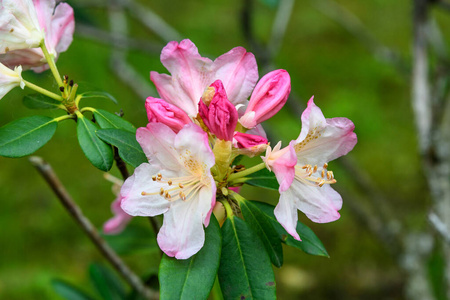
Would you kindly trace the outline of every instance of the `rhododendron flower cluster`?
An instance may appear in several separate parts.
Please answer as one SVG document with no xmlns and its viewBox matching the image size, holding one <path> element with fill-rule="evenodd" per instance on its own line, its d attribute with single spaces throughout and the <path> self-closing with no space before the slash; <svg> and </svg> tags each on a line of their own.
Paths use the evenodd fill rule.
<svg viewBox="0 0 450 300">
<path fill-rule="evenodd" d="M 328 162 L 349 152 L 357 142 L 353 123 L 345 118 L 326 119 L 311 98 L 305 111 L 301 117 L 302 129 L 298 138 L 282 149 L 279 142 L 272 150 L 260 123 L 275 115 L 287 101 L 291 89 L 290 76 L 286 70 L 274 70 L 259 79 L 255 57 L 240 47 L 234 48 L 213 61 L 200 56 L 196 47 L 190 40 L 171 42 L 162 50 L 161 61 L 172 75 L 151 72 L 151 77 L 162 99 L 149 97 L 146 103 L 149 125 L 137 130 L 137 138 L 149 161 L 138 167 L 132 177 L 125 181 L 120 194 L 122 210 L 133 216 L 153 216 L 164 213 L 164 223 L 158 235 L 158 244 L 167 255 L 182 259 L 188 258 L 198 252 L 204 244 L 204 227 L 208 226 L 211 214 L 217 201 L 228 207 L 227 200 L 249 175 L 264 168 L 274 172 L 279 185 L 280 199 L 275 211 L 276 220 L 296 239 L 300 241 L 300 235 L 296 232 L 297 210 L 303 211 L 313 222 L 330 222 L 339 218 L 339 211 L 342 205 L 342 197 L 329 186 L 336 182 L 333 172 L 328 169 Z M 259 164 L 250 168 L 235 165 L 234 161 L 240 155 L 254 157 L 266 152 Z M 239 113 L 241 105 L 245 107 L 244 113 Z"/>
</svg>

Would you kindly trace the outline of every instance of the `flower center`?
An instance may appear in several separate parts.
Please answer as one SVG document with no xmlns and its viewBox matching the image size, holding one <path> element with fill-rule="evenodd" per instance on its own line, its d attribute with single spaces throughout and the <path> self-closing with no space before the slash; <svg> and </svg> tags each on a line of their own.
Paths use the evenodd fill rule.
<svg viewBox="0 0 450 300">
<path fill-rule="evenodd" d="M 334 178 L 334 175 L 332 171 L 328 171 L 328 164 L 326 163 L 320 168 L 316 165 L 314 166 L 307 164 L 303 166 L 295 165 L 295 178 L 303 183 L 313 186 L 317 186 L 321 187 L 325 184 L 333 184 L 337 182 Z"/>
<path fill-rule="evenodd" d="M 153 176 L 152 175 L 152 180 L 161 184 L 161 186 L 158 192 L 146 192 L 144 191 L 140 194 L 143 196 L 155 195 L 159 195 L 169 201 L 175 201 L 179 199 L 183 201 L 187 201 L 191 198 L 195 196 L 196 194 L 205 184 L 200 181 L 199 178 L 193 175 L 189 176 L 179 177 L 175 177 L 169 178 L 163 177 L 161 173 L 159 173 Z"/>
</svg>

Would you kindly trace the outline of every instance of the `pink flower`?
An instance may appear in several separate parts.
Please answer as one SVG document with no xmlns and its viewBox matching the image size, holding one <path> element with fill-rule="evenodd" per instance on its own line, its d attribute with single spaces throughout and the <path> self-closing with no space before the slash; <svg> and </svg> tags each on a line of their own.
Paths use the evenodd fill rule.
<svg viewBox="0 0 450 300">
<path fill-rule="evenodd" d="M 21 74 L 22 70 L 21 66 L 16 67 L 12 70 L 0 63 L 0 99 L 1 99 L 12 89 L 18 86 L 19 86 L 23 89 L 25 87 L 25 83 L 22 78 Z"/>
<path fill-rule="evenodd" d="M 132 218 L 133 217 L 124 212 L 121 206 L 122 197 L 119 196 L 112 202 L 111 207 L 111 211 L 113 212 L 114 216 L 104 223 L 103 228 L 104 233 L 107 234 L 118 234 L 122 232 L 128 224 Z"/>
<path fill-rule="evenodd" d="M 149 159 L 149 163 L 145 163 L 136 168 L 134 174 L 126 180 L 121 190 L 122 203 L 121 207 L 127 213 L 134 216 L 152 216 L 164 214 L 163 226 L 158 234 L 157 239 L 160 248 L 169 256 L 179 259 L 186 259 L 198 252 L 203 247 L 205 236 L 203 225 L 207 227 L 215 204 L 216 186 L 210 170 L 215 163 L 215 159 L 208 142 L 208 136 L 201 128 L 193 123 L 186 124 L 177 134 L 169 127 L 161 123 L 149 123 L 146 128 L 138 128 L 137 133 L 137 139 Z"/>
<path fill-rule="evenodd" d="M 33 0 L 33 4 L 29 1 L 21 0 L 19 2 L 27 2 L 28 9 L 36 14 L 38 25 L 32 25 L 38 27 L 34 29 L 45 33 L 45 44 L 49 52 L 56 60 L 59 54 L 67 50 L 73 39 L 74 25 L 74 20 L 73 9 L 66 3 L 61 3 L 55 8 L 55 0 Z M 20 65 L 25 69 L 32 69 L 37 72 L 41 72 L 47 69 L 46 60 L 42 51 L 38 46 L 40 41 L 29 46 L 19 42 L 21 38 L 16 38 L 18 43 L 11 43 L 9 39 L 4 42 L 9 51 L 3 51 L 4 54 L 0 55 L 0 61 L 4 64 L 11 68 Z M 5 31 L 12 30 L 11 35 L 18 31 L 18 27 L 12 24 L 5 24 L 0 20 L 0 33 L 4 36 L 9 34 Z M 1 0 L 5 3 L 14 2 L 15 6 L 17 1 L 5 0 Z M 26 37 L 21 37 L 22 41 Z M 14 9 L 19 11 L 19 8 Z"/>
<path fill-rule="evenodd" d="M 258 78 L 258 73 L 256 61 L 253 54 L 249 53 L 242 47 L 237 47 L 222 55 L 213 61 L 209 59 L 200 56 L 197 48 L 191 41 L 186 39 L 179 43 L 174 41 L 167 44 L 162 51 L 161 56 L 161 61 L 171 75 L 157 73 L 152 71 L 149 76 L 154 83 L 161 98 L 185 111 L 191 117 L 196 117 L 198 112 L 198 103 L 206 88 L 219 78 L 222 82 L 229 99 L 233 105 L 244 104 L 255 85 Z"/>
<path fill-rule="evenodd" d="M 150 123 L 155 122 L 162 123 L 170 127 L 174 132 L 178 133 L 182 129 L 184 125 L 192 122 L 185 112 L 177 107 L 161 99 L 150 97 L 146 99 L 145 107 L 146 107 L 148 119 Z"/>
<path fill-rule="evenodd" d="M 262 136 L 239 132 L 235 132 L 233 139 L 233 146 L 238 149 L 240 149 L 236 151 L 240 154 L 243 154 L 252 157 L 266 150 L 268 146 L 268 140 Z"/>
<path fill-rule="evenodd" d="M 203 101 L 199 101 L 199 113 L 208 129 L 218 138 L 222 140 L 231 141 L 238 121 L 238 114 L 236 109 L 228 99 L 222 83 L 219 79 L 209 86 L 215 90 L 211 101 L 208 107 Z"/>
<path fill-rule="evenodd" d="M 285 104 L 291 90 L 290 77 L 287 71 L 283 70 L 275 70 L 265 75 L 257 84 L 252 94 L 246 110 L 244 114 L 240 119 L 240 123 L 247 128 L 252 128 L 275 115 Z"/>
<path fill-rule="evenodd" d="M 328 170 L 328 162 L 346 154 L 353 149 L 357 141 L 353 123 L 346 118 L 339 118 L 325 119 L 321 111 L 314 103 L 312 97 L 309 101 L 306 109 L 302 115 L 302 130 L 297 140 L 291 142 L 289 146 L 280 150 L 276 147 L 273 151 L 268 151 L 264 159 L 269 168 L 273 170 L 280 185 L 280 200 L 275 209 L 275 216 L 288 233 L 298 240 L 301 239 L 296 231 L 297 217 L 297 209 L 305 213 L 308 218 L 317 223 L 324 223 L 337 220 L 340 216 L 338 212 L 342 206 L 342 197 L 329 185 L 336 182 L 333 173 Z M 295 166 L 290 167 L 292 152 L 296 154 L 296 162 Z"/>
</svg>

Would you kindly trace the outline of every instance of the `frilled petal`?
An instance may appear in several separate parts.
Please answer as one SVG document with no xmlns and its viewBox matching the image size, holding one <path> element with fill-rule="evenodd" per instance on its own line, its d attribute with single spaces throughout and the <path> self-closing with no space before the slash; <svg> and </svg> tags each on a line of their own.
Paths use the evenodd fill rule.
<svg viewBox="0 0 450 300">
<path fill-rule="evenodd" d="M 322 164 L 330 161 L 346 154 L 353 149 L 357 141 L 356 135 L 353 131 L 355 127 L 353 123 L 348 118 L 339 118 L 325 119 L 319 107 L 315 106 L 312 97 L 308 102 L 308 106 L 302 115 L 302 130 L 296 142 L 295 148 L 298 158 L 300 164 L 307 163 L 311 165 Z"/>
<path fill-rule="evenodd" d="M 166 185 L 152 180 L 152 176 L 158 173 L 162 173 L 162 175 L 170 177 L 174 175 L 174 174 L 168 171 L 160 169 L 150 164 L 144 163 L 134 170 L 134 174 L 125 181 L 121 189 L 120 194 L 122 198 L 121 207 L 127 214 L 134 216 L 156 216 L 164 213 L 170 208 L 170 202 L 159 195 L 160 188 Z M 143 192 L 150 194 L 151 193 L 156 193 L 153 195 L 143 195 Z"/>
<path fill-rule="evenodd" d="M 175 170 L 179 169 L 179 164 L 178 155 L 173 146 L 176 134 L 171 128 L 162 123 L 150 123 L 145 127 L 137 128 L 136 137 L 150 163 L 157 166 L 171 170 Z"/>
<path fill-rule="evenodd" d="M 171 73 L 171 77 L 165 74 L 159 74 L 156 72 L 151 72 L 150 77 L 154 83 L 160 96 L 168 102 L 177 106 L 185 111 L 190 117 L 195 117 L 198 110 L 198 103 L 206 87 L 212 82 L 211 67 L 213 62 L 209 59 L 200 56 L 197 48 L 191 41 L 186 39 L 178 43 L 174 41 L 167 44 L 162 51 L 161 56 L 161 61 L 166 68 Z"/>
<path fill-rule="evenodd" d="M 66 3 L 60 3 L 56 8 L 52 17 L 51 28 L 51 35 L 47 36 L 50 42 L 53 46 L 57 53 L 60 53 L 66 51 L 72 42 L 75 25 L 74 18 L 74 13 L 72 7 Z"/>
<path fill-rule="evenodd" d="M 204 246 L 205 235 L 203 225 L 207 226 L 214 203 L 210 200 L 215 199 L 215 189 L 204 187 L 199 192 L 198 198 L 193 201 L 177 201 L 164 216 L 164 221 L 157 238 L 158 243 L 161 249 L 169 256 L 179 259 L 187 259 L 199 251 Z"/>
<path fill-rule="evenodd" d="M 295 180 L 294 181 L 289 189 L 281 194 L 279 203 L 275 209 L 275 215 L 280 224 L 293 236 L 297 238 L 294 233 L 297 221 L 297 209 L 303 212 L 311 221 L 318 223 L 326 223 L 334 221 L 340 218 L 340 214 L 338 212 L 342 206 L 342 197 L 329 185 L 325 185 L 321 187 L 305 184 Z"/>
<path fill-rule="evenodd" d="M 245 102 L 250 95 L 258 79 L 258 70 L 256 60 L 253 54 L 241 47 L 237 47 L 232 49 L 228 52 L 218 57 L 213 64 L 214 80 L 219 79 L 221 80 L 225 88 L 228 98 L 233 105 L 237 105 Z"/>
</svg>

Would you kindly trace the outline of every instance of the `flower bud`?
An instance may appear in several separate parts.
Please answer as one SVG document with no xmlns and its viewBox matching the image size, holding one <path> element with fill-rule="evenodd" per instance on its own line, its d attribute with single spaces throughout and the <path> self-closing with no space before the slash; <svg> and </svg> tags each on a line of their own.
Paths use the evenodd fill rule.
<svg viewBox="0 0 450 300">
<path fill-rule="evenodd" d="M 203 102 L 203 97 L 199 104 L 199 113 L 208 129 L 218 138 L 222 140 L 231 141 L 238 121 L 238 114 L 236 109 L 232 103 L 228 99 L 222 83 L 220 80 L 216 80 L 208 89 L 208 97 L 211 97 L 211 87 L 215 91 L 209 106 Z"/>
<path fill-rule="evenodd" d="M 150 97 L 146 99 L 145 107 L 146 107 L 148 119 L 150 123 L 156 122 L 164 124 L 171 128 L 174 132 L 178 133 L 184 126 L 186 124 L 192 122 L 185 112 L 179 108 L 173 105 L 168 103 L 161 99 Z"/>
<path fill-rule="evenodd" d="M 17 67 L 13 70 L 12 70 L 0 63 L 0 99 L 4 97 L 9 91 L 15 87 L 19 86 L 23 89 L 25 87 L 25 83 L 22 78 L 21 74 L 22 70 L 21 66 Z"/>
<path fill-rule="evenodd" d="M 240 149 L 234 152 L 252 157 L 266 150 L 268 144 L 268 140 L 261 136 L 244 133 L 239 132 L 235 132 L 233 139 L 233 147 Z"/>
<path fill-rule="evenodd" d="M 253 128 L 258 124 L 270 118 L 278 112 L 284 105 L 289 95 L 291 87 L 290 81 L 290 77 L 287 71 L 279 69 L 271 72 L 265 75 L 257 84 L 252 94 L 245 113 L 239 120 L 242 125 L 247 128 Z"/>
</svg>

